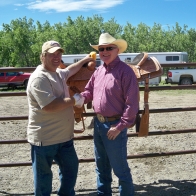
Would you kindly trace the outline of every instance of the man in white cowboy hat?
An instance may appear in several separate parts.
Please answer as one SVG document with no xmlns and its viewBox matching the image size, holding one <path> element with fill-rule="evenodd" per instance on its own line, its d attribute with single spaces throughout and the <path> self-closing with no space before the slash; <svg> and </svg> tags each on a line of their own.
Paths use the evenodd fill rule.
<svg viewBox="0 0 196 196">
<path fill-rule="evenodd" d="M 105 63 L 97 68 L 85 88 L 85 92 L 81 92 L 85 99 L 85 103 L 92 101 L 94 110 L 97 115 L 94 119 L 94 145 L 96 166 L 97 178 L 97 187 L 98 195 L 111 196 L 112 192 L 111 188 L 112 176 L 111 172 L 113 168 L 114 174 L 119 178 L 119 191 L 121 196 L 134 196 L 134 191 L 131 172 L 127 160 L 127 128 L 133 125 L 139 108 L 138 103 L 139 97 L 139 91 L 137 79 L 132 69 L 128 65 L 121 61 L 118 55 L 126 50 L 127 46 L 127 42 L 122 39 L 116 39 L 108 33 L 102 33 L 100 36 L 98 45 L 90 45 L 95 49 L 99 51 L 99 57 Z"/>
<path fill-rule="evenodd" d="M 41 57 L 41 63 L 31 75 L 28 84 L 27 91 L 27 95 L 29 107 L 29 120 L 27 130 L 27 137 L 28 141 L 31 145 L 31 154 L 34 177 L 34 182 L 35 196 L 47 196 L 51 195 L 52 187 L 52 172 L 51 168 L 53 160 L 58 164 L 59 168 L 60 187 L 57 193 L 58 195 L 63 196 L 67 195 L 71 196 L 75 196 L 74 186 L 75 186 L 78 169 L 78 158 L 73 144 L 74 128 L 74 120 L 73 105 L 80 107 L 84 104 L 84 99 L 81 95 L 76 94 L 71 98 L 66 83 L 67 79 L 76 73 L 82 66 L 84 64 L 92 60 L 92 58 L 87 57 L 71 65 L 64 69 L 59 69 L 58 67 L 61 62 L 62 54 L 64 51 L 58 42 L 52 40 L 44 43 L 42 47 Z"/>
</svg>

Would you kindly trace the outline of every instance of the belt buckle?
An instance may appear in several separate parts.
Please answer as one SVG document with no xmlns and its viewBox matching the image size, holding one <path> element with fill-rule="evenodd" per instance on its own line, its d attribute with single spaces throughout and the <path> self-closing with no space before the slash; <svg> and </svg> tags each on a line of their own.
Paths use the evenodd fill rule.
<svg viewBox="0 0 196 196">
<path fill-rule="evenodd" d="M 97 117 L 100 122 L 103 123 L 105 122 L 105 120 L 104 116 L 100 115 L 102 114 L 97 114 Z"/>
</svg>

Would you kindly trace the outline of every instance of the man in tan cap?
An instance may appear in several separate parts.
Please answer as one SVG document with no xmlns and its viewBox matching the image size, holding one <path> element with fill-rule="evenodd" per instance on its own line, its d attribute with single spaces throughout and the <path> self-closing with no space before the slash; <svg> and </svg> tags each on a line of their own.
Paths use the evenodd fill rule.
<svg viewBox="0 0 196 196">
<path fill-rule="evenodd" d="M 92 60 L 92 58 L 87 57 L 71 65 L 64 69 L 59 69 L 58 67 L 61 61 L 63 50 L 58 42 L 52 40 L 44 43 L 42 47 L 41 60 L 42 64 L 37 67 L 30 77 L 27 88 L 27 95 L 29 107 L 29 118 L 27 130 L 27 135 L 28 141 L 31 145 L 31 154 L 34 177 L 34 182 L 35 196 L 39 196 L 43 195 L 47 196 L 51 195 L 52 187 L 52 173 L 51 168 L 53 160 L 58 164 L 59 168 L 60 187 L 58 191 L 58 195 L 63 196 L 67 195 L 71 196 L 75 196 L 74 186 L 75 186 L 78 169 L 78 160 L 73 143 L 74 127 L 74 119 L 73 106 L 81 107 L 84 103 L 84 99 L 81 95 L 76 94 L 71 98 L 66 83 L 67 79 L 76 73 L 82 66 L 84 64 Z"/>
<path fill-rule="evenodd" d="M 116 39 L 108 33 L 102 33 L 100 36 L 98 45 L 90 45 L 95 49 L 99 51 L 99 57 L 104 63 L 103 65 L 99 66 L 92 76 L 85 88 L 85 90 L 82 94 L 85 99 L 85 103 L 92 101 L 94 110 L 97 115 L 94 119 L 94 144 L 97 178 L 97 187 L 98 195 L 112 196 L 111 184 L 112 180 L 112 173 L 111 175 L 112 168 L 119 181 L 119 191 L 121 196 L 134 196 L 134 191 L 131 172 L 127 160 L 127 128 L 134 124 L 137 113 L 139 109 L 138 99 L 139 101 L 139 91 L 137 79 L 132 69 L 128 65 L 121 61 L 118 55 L 126 50 L 127 46 L 127 42 L 122 39 Z"/>
</svg>

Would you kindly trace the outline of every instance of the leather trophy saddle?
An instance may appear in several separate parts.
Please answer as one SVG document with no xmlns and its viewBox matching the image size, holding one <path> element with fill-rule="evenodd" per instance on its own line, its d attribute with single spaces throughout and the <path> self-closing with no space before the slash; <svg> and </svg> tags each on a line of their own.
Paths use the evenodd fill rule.
<svg viewBox="0 0 196 196">
<path fill-rule="evenodd" d="M 149 129 L 149 106 L 148 102 L 149 94 L 149 79 L 157 77 L 162 75 L 163 74 L 163 70 L 160 64 L 156 58 L 154 57 L 148 57 L 148 54 L 146 53 L 140 53 L 134 58 L 132 62 L 128 64 L 133 70 L 137 78 L 138 82 L 143 81 L 145 81 L 144 98 L 144 109 L 142 112 L 141 117 L 138 112 L 135 123 L 133 126 L 136 125 L 136 132 L 140 132 L 138 134 L 139 137 L 146 136 L 148 135 Z"/>
<path fill-rule="evenodd" d="M 60 65 L 59 64 L 58 68 L 63 69 L 65 69 L 67 67 L 64 63 L 63 60 L 61 60 Z"/>
<path fill-rule="evenodd" d="M 163 74 L 163 70 L 160 64 L 156 58 L 154 57 L 149 57 L 147 53 L 140 53 L 135 57 L 131 63 L 127 63 L 127 65 L 131 67 L 133 70 L 137 78 L 138 82 L 143 81 L 145 81 L 144 100 L 144 111 L 143 109 L 141 116 L 138 112 L 135 122 L 131 127 L 135 126 L 139 137 L 146 136 L 148 135 L 149 129 L 149 106 L 148 102 L 149 94 L 149 79 L 157 77 L 162 75 Z M 68 79 L 67 84 L 69 86 L 69 90 L 70 96 L 72 96 L 76 93 L 79 93 L 83 91 L 87 83 L 94 72 L 95 69 L 92 71 L 88 69 L 88 65 L 86 63 L 77 73 Z M 85 130 L 84 121 L 82 113 L 86 111 L 85 110 L 84 106 L 81 108 L 74 107 L 74 113 L 75 121 L 78 122 L 82 121 L 83 123 L 83 129 L 81 130 L 74 130 L 74 133 L 81 133 Z M 91 106 L 92 102 L 87 105 L 88 110 Z M 139 105 L 139 101 L 138 99 L 138 103 Z"/>
<path fill-rule="evenodd" d="M 75 93 L 79 93 L 83 92 L 86 85 L 93 73 L 94 73 L 96 64 L 94 62 L 94 68 L 92 71 L 92 64 L 87 63 L 82 66 L 82 67 L 77 73 L 72 76 L 67 80 L 67 84 L 69 88 L 70 97 L 71 95 L 72 97 Z M 85 129 L 84 120 L 82 113 L 85 112 L 85 108 L 84 105 L 80 108 L 74 106 L 74 116 L 75 120 L 77 123 L 81 121 L 82 121 L 83 125 L 83 129 L 79 130 L 74 130 L 74 133 L 80 133 L 84 132 Z M 92 106 L 92 102 L 90 102 L 87 104 L 87 108 L 90 109 Z M 91 68 L 89 67 L 87 66 L 91 66 Z"/>
</svg>

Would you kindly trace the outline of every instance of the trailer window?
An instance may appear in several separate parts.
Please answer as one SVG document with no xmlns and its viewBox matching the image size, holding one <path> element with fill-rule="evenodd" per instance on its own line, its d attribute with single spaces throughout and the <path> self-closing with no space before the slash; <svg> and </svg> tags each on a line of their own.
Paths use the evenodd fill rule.
<svg viewBox="0 0 196 196">
<path fill-rule="evenodd" d="M 188 55 L 183 55 L 182 58 L 182 62 L 188 62 Z"/>
<path fill-rule="evenodd" d="M 179 61 L 179 56 L 166 56 L 166 61 Z"/>
<path fill-rule="evenodd" d="M 101 64 L 101 60 L 100 59 L 96 59 L 96 67 L 99 67 Z"/>
<path fill-rule="evenodd" d="M 127 58 L 125 58 L 125 63 L 131 63 L 131 58 L 129 57 Z"/>
<path fill-rule="evenodd" d="M 78 59 L 74 59 L 74 63 L 75 63 L 81 60 L 82 58 Z"/>
</svg>

